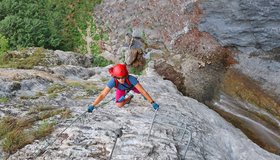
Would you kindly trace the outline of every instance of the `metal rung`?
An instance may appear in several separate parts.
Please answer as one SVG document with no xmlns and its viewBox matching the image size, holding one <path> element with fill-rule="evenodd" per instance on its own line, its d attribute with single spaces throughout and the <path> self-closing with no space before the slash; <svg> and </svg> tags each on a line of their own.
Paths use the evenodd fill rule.
<svg viewBox="0 0 280 160">
<path fill-rule="evenodd" d="M 154 137 L 155 138 L 164 140 L 170 142 L 176 143 L 180 142 L 182 144 L 187 144 L 185 145 L 189 144 L 189 141 L 187 142 L 188 141 L 182 142 L 174 140 L 169 140 L 171 139 L 161 137 L 154 135 L 150 135 L 150 137 Z"/>
<path fill-rule="evenodd" d="M 184 130 L 185 130 L 187 129 L 179 126 L 176 126 L 172 124 L 167 123 L 163 123 L 154 121 L 154 123 L 160 124 L 163 125 L 167 125 L 171 127 L 178 128 Z"/>
<path fill-rule="evenodd" d="M 159 110 L 156 110 L 153 117 L 149 132 L 148 137 L 148 141 L 151 135 L 151 132 L 155 123 L 158 124 L 165 125 L 163 126 L 168 126 L 174 128 L 180 129 L 184 131 L 182 135 L 180 143 L 185 144 L 187 144 L 185 154 L 184 152 L 184 156 L 183 158 L 185 159 L 186 154 L 188 150 L 192 137 L 192 132 L 188 130 L 187 129 L 187 124 L 186 124 L 182 122 L 179 122 L 185 124 L 186 127 L 185 128 L 178 126 L 172 124 L 159 122 L 155 121 L 157 115 L 157 111 Z M 190 134 L 189 135 L 188 142 L 186 143 L 182 142 L 183 139 L 185 135 L 186 131 Z M 179 141 L 170 140 L 166 138 L 162 138 L 154 135 L 152 135 L 152 137 L 162 139 L 167 141 L 176 142 L 178 143 Z M 181 114 L 179 118 L 181 118 Z"/>
<path fill-rule="evenodd" d="M 158 115 L 156 116 L 159 117 L 162 119 L 163 118 L 165 122 L 166 121 L 171 121 L 179 123 L 183 125 L 185 125 L 185 123 L 177 119 L 173 119 L 175 118 L 170 116 L 165 117 L 161 117 Z M 180 117 L 181 119 L 181 116 Z"/>
<path fill-rule="evenodd" d="M 160 111 L 165 112 L 167 112 L 172 113 L 176 115 L 181 114 L 179 115 L 184 115 L 184 114 L 178 111 L 165 110 L 161 108 Z"/>
</svg>

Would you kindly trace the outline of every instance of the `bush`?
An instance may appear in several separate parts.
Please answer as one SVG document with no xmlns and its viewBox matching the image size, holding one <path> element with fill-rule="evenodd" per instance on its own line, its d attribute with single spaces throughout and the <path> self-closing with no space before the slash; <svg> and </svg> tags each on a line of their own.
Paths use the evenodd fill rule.
<svg viewBox="0 0 280 160">
<path fill-rule="evenodd" d="M 39 128 L 35 130 L 33 134 L 35 138 L 36 139 L 40 139 L 47 136 L 53 132 L 54 128 L 54 124 L 49 124 L 49 123 L 45 121 L 38 127 Z"/>
<path fill-rule="evenodd" d="M 48 5 L 49 2 L 40 1 L 36 2 L 29 0 L 4 0 L 0 2 L 0 10 L 1 14 L 0 19 L 0 33 L 9 39 L 9 45 L 11 49 L 17 49 L 20 47 L 43 47 L 52 49 L 57 48 L 61 45 L 60 28 L 58 27 L 62 27 L 62 22 L 64 18 L 62 10 L 57 10 Z"/>
<path fill-rule="evenodd" d="M 8 153 L 13 153 L 26 145 L 32 143 L 36 139 L 40 139 L 47 136 L 53 132 L 55 123 L 49 123 L 47 119 L 54 116 L 59 115 L 63 118 L 68 118 L 71 116 L 71 112 L 68 108 L 59 109 L 55 109 L 55 107 L 50 106 L 44 107 L 46 106 L 40 106 L 33 109 L 28 113 L 26 117 L 17 117 L 19 118 L 8 116 L 10 117 L 5 117 L 0 119 L 0 134 L 1 146 L 3 150 Z M 33 127 L 38 121 L 40 125 L 37 127 Z"/>
<path fill-rule="evenodd" d="M 8 42 L 8 40 L 4 37 L 6 36 L 2 36 L 0 33 L 0 56 L 7 51 L 9 47 Z"/>
<path fill-rule="evenodd" d="M 113 63 L 112 62 L 107 60 L 101 56 L 97 54 L 92 55 L 94 56 L 93 61 L 93 66 L 104 67 L 109 65 Z"/>
<path fill-rule="evenodd" d="M 137 75 L 142 75 L 142 70 L 140 70 L 134 67 L 131 67 L 129 70 L 129 72 L 134 74 Z"/>
<path fill-rule="evenodd" d="M 6 135 L 6 137 L 2 143 L 2 147 L 5 152 L 9 153 L 13 153 L 17 151 L 19 149 L 23 147 L 28 144 L 32 143 L 33 137 L 22 130 L 18 129 L 20 130 L 14 130 Z"/>
<path fill-rule="evenodd" d="M 42 0 L 34 2 L 33 0 L 2 0 L 0 3 L 0 34 L 4 35 L 0 37 L 0 55 L 9 48 L 11 50 L 28 47 L 42 47 L 48 49 L 78 52 L 84 54 L 90 51 L 87 50 L 86 36 L 91 36 L 93 41 L 89 48 L 90 48 L 95 59 L 93 63 L 94 66 L 105 66 L 112 63 L 99 56 L 100 50 L 98 46 L 98 41 L 106 41 L 107 37 L 96 25 L 92 13 L 95 5 L 101 3 L 101 0 L 80 0 L 60 1 L 52 0 L 44 1 Z M 22 68 L 30 68 L 30 66 L 23 66 Z"/>
</svg>

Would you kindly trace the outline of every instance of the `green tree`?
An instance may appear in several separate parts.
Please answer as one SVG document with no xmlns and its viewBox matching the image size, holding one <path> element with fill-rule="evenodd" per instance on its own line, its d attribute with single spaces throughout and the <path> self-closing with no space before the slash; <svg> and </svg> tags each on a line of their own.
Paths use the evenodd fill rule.
<svg viewBox="0 0 280 160">
<path fill-rule="evenodd" d="M 35 2 L 31 0 L 2 0 L 0 3 L 0 9 L 1 13 L 0 22 L 0 33 L 9 38 L 10 48 L 15 49 L 18 47 L 28 47 L 32 46 L 49 48 L 52 49 L 56 49 L 60 44 L 61 40 L 60 31 L 59 31 L 62 26 L 63 22 L 62 21 L 64 16 L 60 16 L 60 19 L 57 18 L 59 13 L 55 11 L 51 11 L 46 4 L 47 1 L 43 1 L 43 0 Z M 55 20 L 51 20 L 55 18 Z"/>
<path fill-rule="evenodd" d="M 10 49 L 14 50 L 20 47 L 43 47 L 49 49 L 58 49 L 66 51 L 73 51 L 83 53 L 91 53 L 95 58 L 96 56 L 94 63 L 99 62 L 95 65 L 101 64 L 104 65 L 109 63 L 106 60 L 99 56 L 100 50 L 98 43 L 98 41 L 103 40 L 104 36 L 96 26 L 93 16 L 93 10 L 95 5 L 100 3 L 102 0 L 24 0 L 0 0 L 0 33 L 8 39 L 9 39 L 8 44 Z"/>
</svg>

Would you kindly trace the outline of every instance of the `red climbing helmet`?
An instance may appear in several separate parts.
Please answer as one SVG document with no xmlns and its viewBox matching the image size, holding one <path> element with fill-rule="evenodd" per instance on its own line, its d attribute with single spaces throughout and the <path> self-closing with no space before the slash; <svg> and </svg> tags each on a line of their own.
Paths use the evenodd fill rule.
<svg viewBox="0 0 280 160">
<path fill-rule="evenodd" d="M 124 77 L 128 75 L 128 72 L 125 64 L 118 64 L 114 66 L 109 69 L 109 74 L 110 72 L 111 76 L 116 77 Z"/>
</svg>

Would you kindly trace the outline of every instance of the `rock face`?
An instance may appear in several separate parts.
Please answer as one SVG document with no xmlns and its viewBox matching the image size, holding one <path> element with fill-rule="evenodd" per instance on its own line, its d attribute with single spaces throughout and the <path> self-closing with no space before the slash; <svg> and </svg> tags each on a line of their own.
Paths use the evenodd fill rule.
<svg viewBox="0 0 280 160">
<path fill-rule="evenodd" d="M 279 44 L 280 38 L 279 33 L 279 22 L 280 2 L 275 0 L 270 1 L 260 0 L 253 1 L 251 0 L 215 1 L 181 0 L 141 1 L 137 0 L 115 1 L 105 0 L 94 9 L 97 19 L 97 23 L 110 34 L 110 40 L 107 42 L 111 47 L 107 49 L 106 54 L 119 60 L 120 55 L 116 51 L 122 47 L 123 42 L 126 33 L 131 33 L 145 41 L 147 47 L 144 51 L 149 60 L 155 60 L 154 68 L 165 80 L 171 80 L 184 95 L 189 96 L 203 102 L 207 102 L 213 98 L 213 96 L 227 78 L 228 69 L 232 69 L 243 75 L 248 76 L 248 79 L 254 81 L 259 91 L 271 99 L 271 102 L 275 104 L 274 110 L 279 111 L 280 77 L 279 71 L 280 67 L 279 58 Z M 259 100 L 258 94 L 253 94 L 251 99 Z M 258 106 L 260 108 L 269 108 L 269 104 L 266 107 Z M 254 89 L 249 92 L 254 93 Z"/>
<path fill-rule="evenodd" d="M 248 52 L 249 50 L 254 51 L 260 49 L 267 51 L 271 50 L 280 46 L 280 16 L 279 18 L 280 10 L 280 2 L 275 0 L 270 1 L 260 0 L 236 0 L 232 1 L 226 0 L 211 0 L 200 3 L 203 11 L 203 17 L 200 22 L 199 27 L 200 31 L 205 31 L 209 33 L 215 37 L 223 46 L 233 46 L 237 47 L 242 51 Z"/>
<path fill-rule="evenodd" d="M 231 50 L 224 49 L 209 33 L 203 33 L 198 30 L 198 23 L 203 13 L 197 1 L 186 1 L 180 0 L 170 1 L 166 0 L 160 1 L 113 1 L 105 0 L 100 5 L 95 8 L 95 16 L 99 25 L 110 34 L 110 40 L 108 43 L 113 47 L 106 49 L 113 54 L 109 57 L 122 57 L 116 51 L 124 45 L 125 34 L 131 32 L 132 36 L 139 37 L 145 42 L 147 46 L 144 51 L 147 58 L 157 61 L 156 65 L 160 66 L 162 64 L 167 66 L 171 65 L 176 72 L 180 73 L 183 77 L 183 83 L 175 83 L 181 92 L 187 95 L 202 101 L 209 99 L 213 93 L 216 83 L 220 81 L 220 77 L 224 70 L 226 57 L 231 54 Z M 157 71 L 169 80 L 176 81 L 177 77 L 168 76 L 168 73 Z M 104 52 L 108 58 L 108 52 Z M 213 73 L 211 74 L 204 74 L 202 73 Z"/>
<path fill-rule="evenodd" d="M 258 51 L 246 54 L 240 54 L 238 57 L 239 64 L 236 65 L 235 68 L 242 73 L 246 75 L 252 79 L 257 82 L 257 83 L 266 93 L 275 98 L 278 102 L 278 104 L 280 103 L 280 99 L 278 95 L 280 94 L 280 73 L 279 75 L 280 64 L 276 57 L 279 55 L 279 49 L 274 49 L 274 50 L 267 52 L 262 51 Z"/>
<path fill-rule="evenodd" d="M 140 159 L 179 159 L 183 157 L 186 150 L 186 144 L 173 142 L 175 140 L 180 140 L 180 142 L 188 142 L 188 138 L 192 135 L 190 146 L 188 148 L 185 158 L 197 160 L 204 159 L 213 160 L 222 159 L 274 160 L 279 159 L 279 157 L 264 150 L 252 142 L 241 132 L 223 119 L 216 113 L 194 99 L 183 96 L 177 89 L 175 85 L 169 81 L 161 78 L 150 65 L 145 71 L 145 74 L 138 78 L 140 82 L 160 106 L 155 121 L 166 124 L 162 125 L 154 124 L 151 136 L 149 142 L 147 139 L 151 123 L 154 115 L 154 111 L 149 103 L 144 100 L 141 95 L 136 94 L 131 103 L 121 108 L 116 107 L 112 99 L 114 96 L 114 92 L 109 93 L 104 101 L 109 103 L 100 104 L 93 113 L 86 113 L 87 105 L 96 97 L 110 77 L 107 71 L 110 66 L 103 68 L 86 68 L 69 65 L 56 66 L 43 70 L 43 65 L 40 71 L 34 70 L 1 69 L 1 81 L 9 82 L 9 84 L 18 83 L 22 86 L 27 87 L 7 87 L 10 89 L 0 90 L 6 95 L 10 95 L 9 101 L 0 103 L 1 107 L 0 111 L 1 117 L 12 115 L 16 117 L 27 115 L 34 106 L 52 106 L 56 108 L 60 108 L 64 107 L 69 108 L 72 112 L 73 117 L 63 120 L 56 116 L 46 119 L 46 121 L 55 121 L 57 124 L 53 133 L 45 138 L 32 142 L 9 156 L 8 160 L 17 160 L 33 158 L 40 150 L 47 146 L 46 151 L 43 155 L 38 156 L 36 159 L 107 159 L 110 155 L 117 135 L 117 131 L 121 129 L 123 133 L 117 142 L 111 159 L 121 160 Z M 41 92 L 40 96 L 24 99 L 17 95 L 27 91 L 32 95 L 38 92 Z M 51 98 L 50 87 L 57 83 L 62 87 L 60 91 L 56 91 L 56 96 Z M 168 125 L 174 125 L 178 127 L 185 128 L 192 133 L 186 132 L 181 141 L 183 130 L 173 129 Z M 0 158 L 3 159 L 9 155 L 0 150 Z M 87 114 L 81 119 L 70 125 L 75 120 L 84 113 Z M 74 70 L 83 70 L 84 74 L 82 75 Z M 66 129 L 63 133 L 58 136 L 64 129 Z M 73 72 L 69 73 L 70 67 Z"/>
<path fill-rule="evenodd" d="M 234 67 L 243 73 L 259 83 L 260 86 L 270 94 L 279 100 L 278 96 L 280 92 L 279 60 L 277 58 L 279 54 L 280 40 L 280 17 L 278 16 L 280 13 L 280 1 L 273 1 L 257 0 L 253 1 L 249 0 L 241 1 L 242 0 L 228 1 L 215 1 L 211 0 L 200 3 L 204 13 L 199 25 L 199 29 L 202 31 L 208 32 L 216 38 L 221 45 L 226 46 L 232 46 L 237 48 L 240 52 L 236 58 L 240 64 L 235 65 Z"/>
<path fill-rule="evenodd" d="M 181 73 L 184 78 L 183 86 L 177 85 L 181 92 L 201 101 L 207 100 L 219 83 L 228 66 L 237 62 L 240 64 L 233 66 L 245 74 L 258 81 L 263 88 L 275 95 L 279 95 L 279 84 L 277 70 L 279 67 L 279 60 L 272 64 L 279 53 L 279 44 L 280 39 L 279 18 L 280 6 L 279 1 L 252 0 L 216 1 L 212 0 L 208 1 L 190 1 L 176 0 L 170 1 L 166 0 L 158 1 L 135 1 L 131 0 L 123 1 L 116 1 L 104 0 L 101 4 L 95 8 L 95 14 L 97 18 L 97 23 L 105 30 L 109 32 L 110 38 L 109 43 L 112 47 L 108 49 L 112 57 L 117 58 L 121 56 L 114 53 L 124 44 L 125 34 L 131 32 L 136 36 L 140 37 L 145 40 L 147 47 L 144 52 L 153 56 L 149 57 L 154 60 L 159 60 L 158 65 L 165 63 L 172 66 L 176 72 Z M 175 82 L 177 77 L 169 77 L 170 80 Z M 167 77 L 164 73 L 163 76 Z"/>
<path fill-rule="evenodd" d="M 142 40 L 141 38 L 133 37 L 129 34 L 127 34 L 126 37 L 126 42 L 127 40 L 125 54 L 125 59 L 124 61 L 126 65 L 127 63 L 127 67 L 131 68 L 132 67 L 139 70 L 143 70 L 145 65 L 145 61 L 144 54 L 143 50 L 145 50 L 145 44 Z"/>
</svg>

